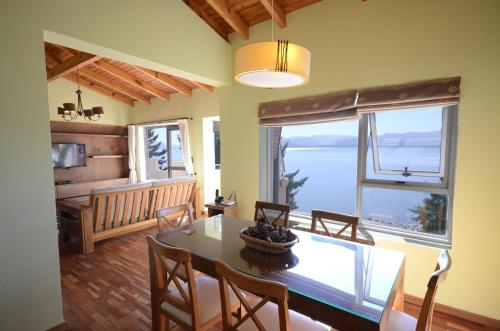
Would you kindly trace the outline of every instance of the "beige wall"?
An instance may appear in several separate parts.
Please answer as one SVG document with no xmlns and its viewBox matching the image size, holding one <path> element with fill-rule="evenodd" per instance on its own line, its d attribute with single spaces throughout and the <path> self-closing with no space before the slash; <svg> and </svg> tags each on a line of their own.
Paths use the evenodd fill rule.
<svg viewBox="0 0 500 331">
<path fill-rule="evenodd" d="M 230 69 L 227 65 L 229 50 L 228 45 L 181 1 L 150 0 L 146 1 L 124 0 L 101 0 L 69 1 L 65 0 L 37 1 L 2 1 L 0 13 L 0 43 L 2 47 L 0 54 L 0 97 L 2 101 L 0 128 L 0 254 L 0 330 L 44 330 L 63 321 L 62 310 L 54 200 L 53 177 L 50 156 L 49 112 L 43 40 L 49 41 L 126 62 L 145 66 L 210 83 L 219 84 L 228 80 Z"/>
<path fill-rule="evenodd" d="M 129 123 L 129 110 L 131 107 L 112 98 L 105 96 L 86 87 L 82 86 L 82 101 L 84 108 L 96 106 L 102 106 L 104 109 L 104 114 L 100 120 L 92 123 L 99 124 L 125 125 Z M 56 80 L 49 83 L 48 84 L 49 117 L 51 121 L 64 121 L 57 113 L 57 107 L 62 106 L 62 103 L 69 102 L 76 103 L 77 97 L 75 92 L 77 88 L 77 84 L 62 78 Z M 80 117 L 73 122 L 90 123 L 85 119 Z"/>
<path fill-rule="evenodd" d="M 167 120 L 182 117 L 192 117 L 192 120 L 188 121 L 190 136 L 191 151 L 193 158 L 193 165 L 199 187 L 203 187 L 204 176 L 203 161 L 203 117 L 214 116 L 219 115 L 219 98 L 217 89 L 211 93 L 197 88 L 193 93 L 192 97 L 183 96 L 178 93 L 171 95 L 171 99 L 168 103 L 158 99 L 154 99 L 151 105 L 137 104 L 130 112 L 130 123 L 136 123 Z M 201 201 L 204 202 L 204 197 L 203 190 L 201 190 Z"/>
<path fill-rule="evenodd" d="M 251 218 L 254 201 L 258 198 L 259 155 L 257 111 L 259 102 L 358 88 L 461 75 L 463 92 L 459 117 L 459 136 L 453 228 L 452 269 L 447 280 L 439 290 L 437 300 L 443 304 L 500 319 L 500 259 L 496 256 L 500 250 L 500 217 L 497 208 L 500 191 L 500 162 L 498 126 L 500 122 L 500 109 L 495 99 L 500 93 L 500 39 L 500 2 L 495 0 L 475 1 L 461 0 L 424 1 L 394 0 L 375 1 L 327 0 L 287 15 L 288 28 L 277 30 L 277 38 L 287 39 L 309 48 L 312 54 L 311 81 L 307 86 L 282 90 L 255 89 L 234 84 L 220 89 L 222 154 L 222 189 L 226 191 L 237 189 L 241 215 Z M 404 250 L 407 254 L 406 289 L 408 293 L 423 297 L 427 280 L 435 265 L 438 250 L 403 242 L 383 241 L 378 245 Z M 251 42 L 267 40 L 270 34 L 269 21 L 251 28 Z M 243 44 L 239 36 L 232 34 L 233 51 Z"/>
</svg>

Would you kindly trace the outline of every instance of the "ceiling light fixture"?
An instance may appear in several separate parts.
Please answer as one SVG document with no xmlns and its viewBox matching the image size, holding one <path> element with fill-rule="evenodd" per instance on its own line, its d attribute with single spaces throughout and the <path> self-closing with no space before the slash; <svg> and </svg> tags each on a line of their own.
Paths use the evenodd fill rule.
<svg viewBox="0 0 500 331">
<path fill-rule="evenodd" d="M 81 116 L 84 116 L 85 119 L 89 121 L 98 121 L 104 113 L 103 107 L 93 107 L 89 109 L 83 109 L 82 97 L 80 96 L 84 93 L 80 90 L 79 77 L 79 73 L 77 68 L 77 84 L 78 88 L 76 92 L 77 96 L 77 106 L 73 103 L 63 103 L 63 107 L 58 107 L 58 114 L 66 121 L 71 121 L 76 119 Z"/>
<path fill-rule="evenodd" d="M 274 41 L 274 13 L 271 17 L 271 42 L 263 42 L 246 45 L 240 48 L 236 52 L 235 67 L 235 80 L 240 83 L 246 85 L 264 88 L 283 88 L 296 86 L 305 84 L 309 82 L 311 54 L 309 50 L 301 46 L 291 43 L 287 40 L 282 40 Z M 274 0 L 272 0 L 272 13 L 274 12 Z"/>
</svg>

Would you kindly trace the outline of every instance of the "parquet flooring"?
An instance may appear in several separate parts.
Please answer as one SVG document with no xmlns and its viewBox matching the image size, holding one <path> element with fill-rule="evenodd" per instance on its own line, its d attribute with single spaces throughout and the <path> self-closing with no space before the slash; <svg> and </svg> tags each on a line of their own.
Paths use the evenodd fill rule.
<svg viewBox="0 0 500 331">
<path fill-rule="evenodd" d="M 94 252 L 86 256 L 65 251 L 61 256 L 61 270 L 64 319 L 67 323 L 64 330 L 150 330 L 151 326 L 150 311 L 149 278 L 146 235 L 155 233 L 155 228 L 146 230 L 97 243 Z M 483 326 L 455 317 L 436 313 L 433 320 L 433 331 L 450 330 L 486 330 Z M 406 311 L 412 315 L 417 316 L 420 307 L 406 304 Z M 210 331 L 222 330 L 219 324 Z"/>
</svg>

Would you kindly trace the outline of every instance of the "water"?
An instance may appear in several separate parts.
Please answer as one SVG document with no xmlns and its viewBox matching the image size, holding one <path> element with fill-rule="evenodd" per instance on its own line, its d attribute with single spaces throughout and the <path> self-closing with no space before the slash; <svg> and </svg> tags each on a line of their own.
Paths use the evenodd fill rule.
<svg viewBox="0 0 500 331">
<path fill-rule="evenodd" d="M 296 195 L 297 211 L 309 214 L 312 209 L 319 209 L 348 214 L 355 214 L 357 178 L 357 147 L 331 147 L 329 148 L 288 148 L 284 160 L 287 173 L 300 169 L 299 173 L 294 179 L 299 179 L 306 176 L 309 178 Z M 404 228 L 408 230 L 419 230 L 420 222 L 414 219 L 417 214 L 411 210 L 422 204 L 423 200 L 431 195 L 424 192 L 405 191 L 386 189 L 366 188 L 363 193 L 363 203 L 362 214 L 363 218 Z M 403 148 L 399 147 L 397 158 L 402 158 L 413 159 L 418 156 L 419 163 L 423 166 L 427 164 L 434 165 L 439 162 L 440 152 L 439 148 L 433 147 Z M 373 162 L 371 150 L 368 150 L 367 178 L 382 178 L 394 180 L 408 180 L 401 176 L 374 175 L 373 170 Z M 439 178 L 420 177 L 412 176 L 411 179 L 423 182 L 439 182 Z"/>
</svg>

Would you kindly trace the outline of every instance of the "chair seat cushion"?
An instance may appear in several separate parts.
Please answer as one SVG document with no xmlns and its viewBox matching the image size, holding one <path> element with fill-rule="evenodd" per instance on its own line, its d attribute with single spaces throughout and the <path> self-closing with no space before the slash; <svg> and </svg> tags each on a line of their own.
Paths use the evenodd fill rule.
<svg viewBox="0 0 500 331">
<path fill-rule="evenodd" d="M 278 306 L 272 302 L 268 302 L 256 312 L 256 315 L 267 331 L 280 330 L 279 325 L 279 321 Z M 304 330 L 313 331 L 323 331 L 330 330 L 330 327 L 316 322 L 306 316 L 293 311 L 289 309 L 290 325 L 292 331 L 300 331 Z M 240 331 L 254 331 L 258 329 L 251 318 L 249 318 L 237 329 Z M 250 298 L 249 302 L 252 307 L 254 302 L 259 302 L 261 299 L 254 300 Z"/>
<path fill-rule="evenodd" d="M 417 324 L 417 319 L 409 315 L 397 310 L 393 309 L 390 314 L 388 324 L 386 330 L 391 331 L 415 331 Z"/>
<path fill-rule="evenodd" d="M 197 289 L 201 319 L 201 325 L 209 321 L 215 317 L 221 314 L 221 306 L 219 289 L 219 285 L 216 279 L 203 275 L 195 277 L 195 281 Z M 160 307 L 166 312 L 190 326 L 191 326 L 191 315 L 166 302 L 163 302 Z M 230 291 L 230 300 L 232 304 L 236 304 L 239 302 L 233 291 Z M 179 291 L 176 289 L 169 294 L 183 300 Z M 183 282 L 182 286 L 187 295 L 188 293 L 188 284 Z"/>
</svg>

